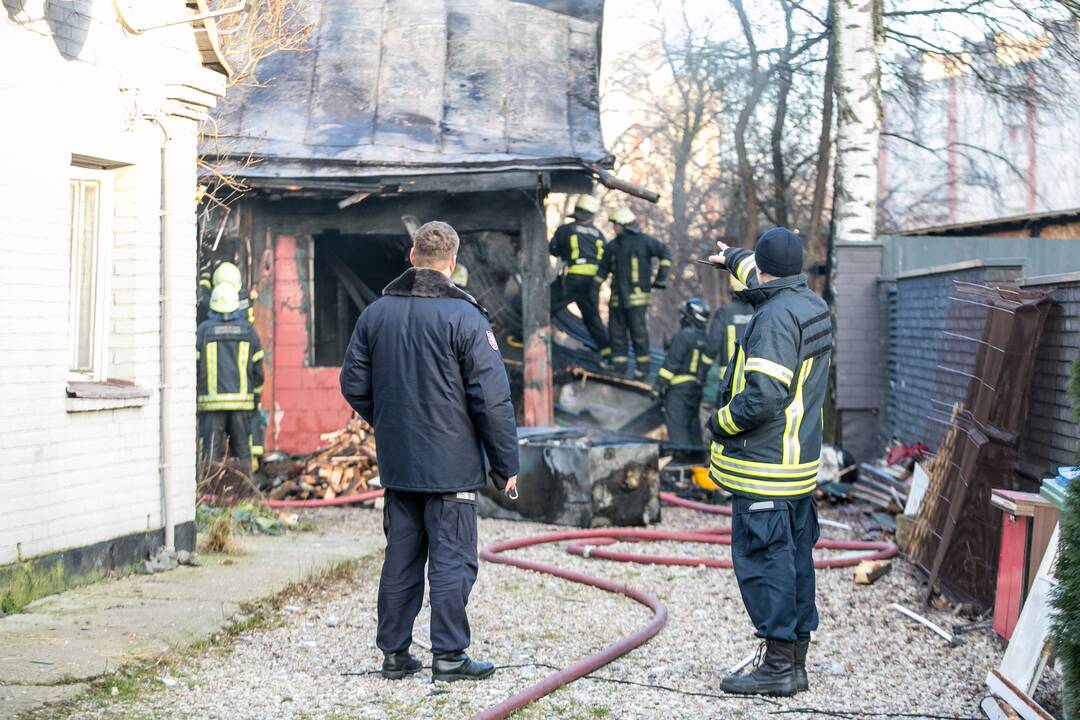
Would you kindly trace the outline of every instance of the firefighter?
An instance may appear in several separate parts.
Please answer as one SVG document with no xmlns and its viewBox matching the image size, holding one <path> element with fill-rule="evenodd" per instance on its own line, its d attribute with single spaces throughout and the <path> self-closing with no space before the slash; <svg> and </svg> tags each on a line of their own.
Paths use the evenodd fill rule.
<svg viewBox="0 0 1080 720">
<path fill-rule="evenodd" d="M 236 288 L 239 299 L 239 310 L 243 311 L 248 322 L 254 327 L 254 311 L 252 301 L 256 296 L 254 292 L 249 293 L 242 288 L 242 271 L 232 262 L 220 262 L 211 275 L 208 264 L 200 271 L 199 284 L 199 308 L 198 315 L 200 324 L 208 316 L 203 311 L 203 300 L 206 299 L 208 305 L 210 291 L 206 291 L 207 287 L 215 288 L 223 284 Z M 265 451 L 264 445 L 266 422 L 260 407 L 261 403 L 260 394 L 256 394 L 253 408 L 249 423 L 249 431 L 252 437 L 250 448 L 252 471 L 257 470 Z M 210 310 L 207 305 L 206 312 Z"/>
<path fill-rule="evenodd" d="M 592 341 L 603 363 L 610 358 L 611 350 L 608 344 L 608 334 L 599 313 L 599 291 L 598 272 L 604 253 L 605 238 L 592 223 L 595 214 L 600 208 L 600 202 L 592 195 L 583 194 L 578 196 L 573 215 L 574 221 L 560 226 L 553 235 L 550 244 L 550 254 L 565 262 L 565 273 L 552 286 L 552 314 L 558 312 L 571 302 L 576 304 Z"/>
<path fill-rule="evenodd" d="M 262 350 L 257 336 L 241 310 L 237 289 L 228 283 L 220 283 L 214 289 L 209 302 L 209 317 L 197 328 L 197 401 L 200 453 L 204 458 L 217 459 L 222 457 L 227 437 L 229 453 L 232 457 L 250 462 L 251 444 L 250 416 L 255 407 L 255 397 L 261 393 L 263 381 Z"/>
<path fill-rule="evenodd" d="M 255 296 L 249 293 L 243 288 L 241 271 L 233 262 L 220 262 L 211 272 L 209 264 L 204 265 L 199 271 L 197 298 L 197 322 L 200 323 L 207 318 L 209 310 L 209 302 L 213 288 L 223 283 L 231 285 L 237 289 L 240 300 L 240 309 L 244 310 L 249 323 L 254 323 L 254 314 L 252 302 Z"/>
<path fill-rule="evenodd" d="M 719 409 L 710 415 L 708 426 L 713 436 L 710 481 L 735 495 L 732 502 L 732 555 L 735 574 L 745 606 L 765 649 L 752 672 L 724 677 L 720 688 L 729 693 L 789 696 L 808 687 L 806 660 L 811 634 L 818 626 L 812 549 L 819 536 L 815 492 L 822 437 L 822 410 L 827 388 L 832 338 L 830 315 L 826 304 L 808 288 L 803 269 L 803 245 L 798 235 L 784 228 L 775 228 L 761 235 L 753 252 L 717 243 L 722 253 L 709 257 L 712 262 L 726 266 L 748 289 L 742 294 L 756 309 L 729 362 Z"/>
<path fill-rule="evenodd" d="M 748 288 L 732 275 L 729 280 L 729 287 L 733 296 L 729 303 L 717 309 L 710 321 L 707 332 L 712 355 L 717 361 L 719 377 L 721 382 L 726 374 L 727 366 L 734 355 L 736 346 L 753 314 L 753 307 L 743 296 L 743 292 Z M 715 405 L 721 407 L 722 382 L 718 389 Z"/>
<path fill-rule="evenodd" d="M 414 621 L 423 603 L 425 563 L 430 584 L 432 672 L 435 681 L 476 680 L 490 676 L 496 668 L 490 663 L 473 660 L 465 653 L 472 639 L 465 607 L 477 574 L 477 491 L 485 485 L 485 454 L 497 487 L 514 498 L 519 467 L 516 428 L 508 377 L 486 312 L 474 298 L 451 283 L 460 241 L 452 226 L 430 221 L 414 233 L 410 260 L 413 266 L 385 288 L 381 298 L 367 306 L 360 315 L 344 359 L 340 377 L 342 396 L 375 430 L 381 483 L 385 489 L 384 523 L 387 545 L 378 594 L 376 644 L 383 653 L 382 676 L 396 680 L 419 671 L 423 665 L 410 651 Z"/>
<path fill-rule="evenodd" d="M 605 248 L 597 278 L 602 282 L 611 273 L 612 282 L 609 306 L 609 332 L 612 351 L 611 362 L 616 373 L 625 374 L 629 362 L 627 332 L 632 343 L 636 362 L 635 377 L 642 380 L 649 375 L 651 360 L 646 316 L 651 300 L 651 289 L 665 289 L 671 262 L 670 252 L 666 245 L 650 235 L 641 232 L 638 221 L 630 209 L 625 207 L 614 210 L 609 216 L 617 235 Z M 654 279 L 652 271 L 654 257 L 660 262 Z"/>
<path fill-rule="evenodd" d="M 713 362 L 705 329 L 710 312 L 707 302 L 699 297 L 691 297 L 683 303 L 680 329 L 670 342 L 653 391 L 654 396 L 662 399 L 669 440 L 675 447 L 672 460 L 679 463 L 699 463 L 705 458 L 700 413 L 703 384 Z"/>
</svg>

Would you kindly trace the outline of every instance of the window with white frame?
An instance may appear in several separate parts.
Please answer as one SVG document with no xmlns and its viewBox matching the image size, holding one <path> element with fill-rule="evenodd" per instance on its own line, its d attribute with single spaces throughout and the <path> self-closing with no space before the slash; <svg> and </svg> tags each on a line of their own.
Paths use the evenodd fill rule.
<svg viewBox="0 0 1080 720">
<path fill-rule="evenodd" d="M 71 170 L 70 191 L 70 300 L 71 345 L 69 367 L 73 379 L 101 382 L 106 379 L 106 358 L 108 331 L 108 307 L 113 206 L 113 174 L 109 171 L 72 166 Z"/>
</svg>

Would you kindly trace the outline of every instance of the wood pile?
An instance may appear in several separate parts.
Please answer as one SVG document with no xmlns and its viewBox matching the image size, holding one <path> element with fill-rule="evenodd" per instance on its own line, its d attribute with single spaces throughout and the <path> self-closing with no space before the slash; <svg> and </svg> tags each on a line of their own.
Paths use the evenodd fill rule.
<svg viewBox="0 0 1080 720">
<path fill-rule="evenodd" d="M 274 500 L 291 499 L 332 499 L 336 497 L 359 494 L 369 489 L 369 482 L 379 475 L 373 429 L 363 420 L 355 416 L 343 429 L 321 435 L 324 446 L 310 455 L 291 461 L 282 482 L 269 492 L 269 497 Z"/>
</svg>

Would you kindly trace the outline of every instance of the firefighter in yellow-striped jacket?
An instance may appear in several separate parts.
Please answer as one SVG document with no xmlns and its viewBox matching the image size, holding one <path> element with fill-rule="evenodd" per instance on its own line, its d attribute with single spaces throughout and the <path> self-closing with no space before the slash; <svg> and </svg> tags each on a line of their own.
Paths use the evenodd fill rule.
<svg viewBox="0 0 1080 720">
<path fill-rule="evenodd" d="M 719 407 L 708 422 L 713 436 L 710 481 L 733 493 L 732 558 L 744 604 L 767 650 L 749 674 L 725 676 L 720 687 L 727 693 L 791 695 L 808 687 L 805 661 L 812 631 L 818 627 L 812 547 L 819 538 L 815 491 L 822 437 L 822 410 L 827 390 L 832 334 L 828 305 L 810 290 L 802 270 L 804 253 L 800 236 L 782 227 L 763 233 L 753 252 L 718 244 L 723 253 L 709 259 L 725 266 L 748 288 L 742 294 L 756 309 L 727 368 Z"/>
<path fill-rule="evenodd" d="M 700 410 L 704 380 L 708 374 L 713 362 L 705 327 L 709 318 L 710 310 L 708 303 L 700 297 L 692 297 L 683 302 L 681 317 L 681 328 L 670 341 L 653 390 L 653 396 L 662 399 L 669 441 L 673 447 L 672 456 L 675 463 L 701 463 L 706 455 L 703 443 Z"/>
<path fill-rule="evenodd" d="M 238 290 L 230 284 L 221 282 L 214 288 L 209 305 L 209 317 L 197 328 L 197 405 L 200 455 L 204 458 L 221 459 L 227 439 L 230 457 L 251 462 L 251 416 L 255 406 L 255 397 L 262 392 L 263 378 L 262 351 L 257 335 L 240 307 Z"/>
<path fill-rule="evenodd" d="M 615 372 L 624 376 L 629 366 L 629 345 L 632 344 L 635 355 L 635 378 L 642 381 L 650 375 L 651 365 L 650 345 L 646 317 L 652 298 L 652 289 L 665 289 L 672 261 L 669 248 L 656 238 L 641 231 L 639 221 L 630 209 L 623 207 L 610 212 L 609 218 L 616 232 L 616 237 L 605 246 L 596 281 L 603 283 L 610 273 L 612 279 L 609 304 L 609 339 L 612 351 L 611 363 Z M 657 271 L 653 276 L 653 260 L 657 260 Z"/>
<path fill-rule="evenodd" d="M 583 194 L 577 198 L 574 211 L 574 221 L 560 226 L 555 232 L 550 243 L 550 254 L 560 259 L 565 265 L 565 272 L 552 286 L 551 310 L 553 314 L 562 310 L 571 302 L 576 304 L 595 348 L 602 362 L 606 362 L 612 353 L 608 343 L 608 334 L 599 312 L 599 284 L 596 280 L 604 252 L 605 241 L 603 235 L 591 222 L 600 207 L 599 201 L 591 195 Z"/>
</svg>

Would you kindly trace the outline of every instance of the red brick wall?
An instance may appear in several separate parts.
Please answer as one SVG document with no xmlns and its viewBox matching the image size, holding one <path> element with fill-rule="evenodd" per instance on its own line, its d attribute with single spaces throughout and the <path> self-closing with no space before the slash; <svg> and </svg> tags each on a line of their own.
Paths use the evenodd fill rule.
<svg viewBox="0 0 1080 720">
<path fill-rule="evenodd" d="M 274 240 L 272 281 L 273 299 L 271 324 L 272 329 L 264 343 L 266 348 L 267 364 L 271 365 L 263 403 L 270 415 L 266 448 L 296 454 L 308 454 L 320 445 L 319 435 L 342 427 L 351 416 L 351 410 L 341 396 L 338 383 L 339 367 L 308 367 L 308 313 L 310 301 L 306 280 L 307 272 L 307 243 L 292 236 L 277 236 Z"/>
</svg>

